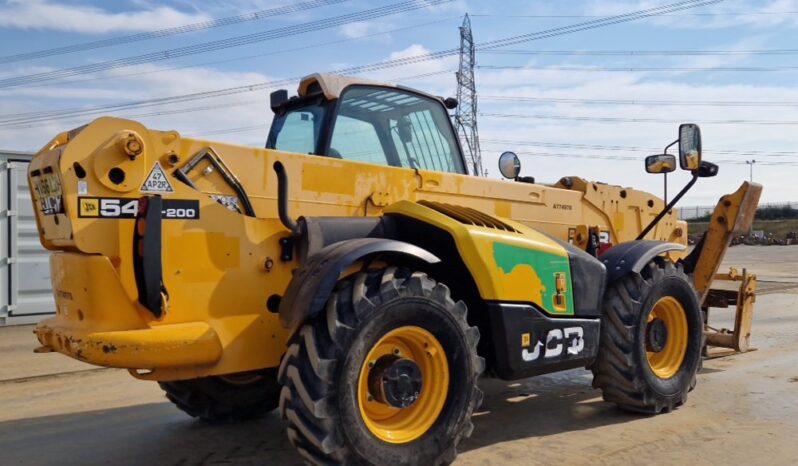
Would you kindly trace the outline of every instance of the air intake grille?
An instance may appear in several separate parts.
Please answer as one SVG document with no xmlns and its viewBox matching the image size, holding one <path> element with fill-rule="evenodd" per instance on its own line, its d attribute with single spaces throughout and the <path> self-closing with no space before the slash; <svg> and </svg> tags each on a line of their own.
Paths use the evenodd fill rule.
<svg viewBox="0 0 798 466">
<path fill-rule="evenodd" d="M 468 207 L 459 206 L 443 203 L 422 200 L 417 203 L 422 205 L 452 218 L 464 224 L 496 229 L 516 233 L 521 233 L 509 225 L 491 216 Z"/>
</svg>

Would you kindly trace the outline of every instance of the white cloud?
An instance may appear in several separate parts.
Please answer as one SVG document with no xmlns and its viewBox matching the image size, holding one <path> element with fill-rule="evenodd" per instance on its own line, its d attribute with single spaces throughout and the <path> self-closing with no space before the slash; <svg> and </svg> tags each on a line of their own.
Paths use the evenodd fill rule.
<svg viewBox="0 0 798 466">
<path fill-rule="evenodd" d="M 423 61 L 416 64 L 403 66 L 399 68 L 390 70 L 389 73 L 396 74 L 398 70 L 404 75 L 410 75 L 418 73 L 426 73 L 438 71 L 450 68 L 457 65 L 459 57 L 452 55 L 441 58 Z M 393 52 L 389 54 L 388 60 L 397 60 L 428 55 L 432 52 L 421 44 L 413 44 L 403 49 Z"/>
<path fill-rule="evenodd" d="M 373 22 L 354 22 L 352 23 L 346 24 L 340 27 L 340 31 L 341 35 L 349 39 L 360 38 L 377 30 Z"/>
<path fill-rule="evenodd" d="M 209 20 L 208 16 L 202 13 L 185 13 L 170 7 L 160 6 L 134 11 L 113 12 L 89 5 L 74 5 L 47 0 L 9 0 L 4 7 L 0 7 L 0 27 L 24 29 L 55 30 L 91 34 L 100 34 L 112 32 L 131 32 L 155 30 Z"/>
<path fill-rule="evenodd" d="M 392 52 L 387 59 L 391 60 L 395 60 L 410 57 L 427 54 L 430 52 L 427 48 L 422 45 L 418 44 L 412 44 L 406 48 L 398 51 Z"/>
<path fill-rule="evenodd" d="M 350 23 L 342 25 L 338 29 L 338 34 L 345 38 L 345 40 L 362 41 L 367 41 L 370 43 L 379 43 L 385 45 L 390 44 L 393 40 L 393 33 L 397 28 L 397 24 L 391 19 L 384 18 L 375 20 Z"/>
</svg>

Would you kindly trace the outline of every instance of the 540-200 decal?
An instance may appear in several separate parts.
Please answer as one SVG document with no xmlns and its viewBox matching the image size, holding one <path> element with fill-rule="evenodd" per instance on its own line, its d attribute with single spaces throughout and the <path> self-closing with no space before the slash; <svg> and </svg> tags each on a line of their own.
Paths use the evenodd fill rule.
<svg viewBox="0 0 798 466">
<path fill-rule="evenodd" d="M 78 197 L 78 217 L 85 218 L 128 219 L 134 219 L 138 211 L 138 198 Z M 200 217 L 198 200 L 163 199 L 162 218 L 167 219 L 187 219 L 196 220 Z"/>
</svg>

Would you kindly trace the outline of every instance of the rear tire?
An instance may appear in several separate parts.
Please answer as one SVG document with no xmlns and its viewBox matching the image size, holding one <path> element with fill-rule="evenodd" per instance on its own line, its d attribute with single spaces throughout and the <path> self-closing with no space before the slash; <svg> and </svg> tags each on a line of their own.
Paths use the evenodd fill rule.
<svg viewBox="0 0 798 466">
<path fill-rule="evenodd" d="M 476 385 L 485 362 L 475 353 L 480 331 L 467 325 L 465 304 L 451 300 L 448 288 L 419 273 L 391 267 L 381 270 L 369 270 L 340 281 L 328 302 L 326 310 L 313 318 L 292 336 L 277 379 L 283 386 L 280 398 L 280 413 L 288 423 L 287 434 L 290 441 L 310 464 L 438 465 L 451 463 L 455 458 L 457 445 L 474 429 L 469 417 L 482 401 L 482 393 Z M 373 398 L 371 385 L 364 391 L 364 373 L 372 382 L 371 375 L 390 354 L 384 352 L 375 365 L 372 359 L 383 342 L 394 337 L 386 351 L 399 345 L 406 349 L 392 351 L 417 362 L 423 376 L 421 387 L 411 404 L 403 408 L 394 408 Z M 417 428 L 386 429 L 393 419 L 403 419 Z M 442 362 L 444 369 L 429 370 L 437 366 L 426 366 L 428 360 Z M 415 347 L 411 344 L 418 335 L 424 335 Z M 439 376 L 444 372 L 448 378 L 443 384 Z M 403 343 L 402 335 L 410 335 Z M 380 415 L 372 416 L 375 408 Z M 440 391 L 429 387 L 444 387 Z"/>
<path fill-rule="evenodd" d="M 696 375 L 700 364 L 703 341 L 703 321 L 695 290 L 680 267 L 663 258 L 655 258 L 639 274 L 631 273 L 610 284 L 604 298 L 599 354 L 591 369 L 594 375 L 593 386 L 601 389 L 605 400 L 616 404 L 623 409 L 652 414 L 670 411 L 686 402 L 688 392 L 696 385 Z M 666 343 L 652 342 L 650 334 L 653 316 L 660 316 L 667 333 Z"/>
<path fill-rule="evenodd" d="M 207 421 L 222 422 L 234 422 L 261 417 L 277 407 L 280 388 L 276 380 L 276 369 L 267 369 L 262 371 L 236 374 L 225 376 L 215 376 L 186 380 L 167 382 L 159 382 L 160 387 L 166 392 L 166 397 L 180 409 L 190 415 Z"/>
</svg>

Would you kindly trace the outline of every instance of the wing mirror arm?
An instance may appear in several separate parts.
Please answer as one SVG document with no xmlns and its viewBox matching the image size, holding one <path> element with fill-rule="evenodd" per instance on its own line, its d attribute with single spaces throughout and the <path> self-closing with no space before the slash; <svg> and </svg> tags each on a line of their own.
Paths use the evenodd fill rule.
<svg viewBox="0 0 798 466">
<path fill-rule="evenodd" d="M 654 227 L 678 202 L 693 186 L 699 178 L 697 172 L 693 172 L 693 175 L 690 181 L 685 186 L 645 228 L 636 238 L 636 240 L 642 240 Z"/>
<path fill-rule="evenodd" d="M 718 165 L 706 161 L 702 161 L 699 167 L 691 172 L 692 174 L 692 178 L 685 186 L 645 228 L 635 239 L 639 240 L 643 239 L 654 227 L 680 200 L 695 184 L 699 178 L 712 177 L 718 174 Z"/>
<path fill-rule="evenodd" d="M 663 180 L 664 200 L 667 205 L 668 201 L 668 172 L 663 172 Z M 664 149 L 663 154 L 667 154 L 668 149 L 674 145 L 679 143 L 679 139 L 677 139 L 668 145 Z"/>
<path fill-rule="evenodd" d="M 663 154 L 667 154 L 668 149 L 675 145 L 676 144 L 681 140 L 677 139 L 665 147 Z"/>
</svg>

